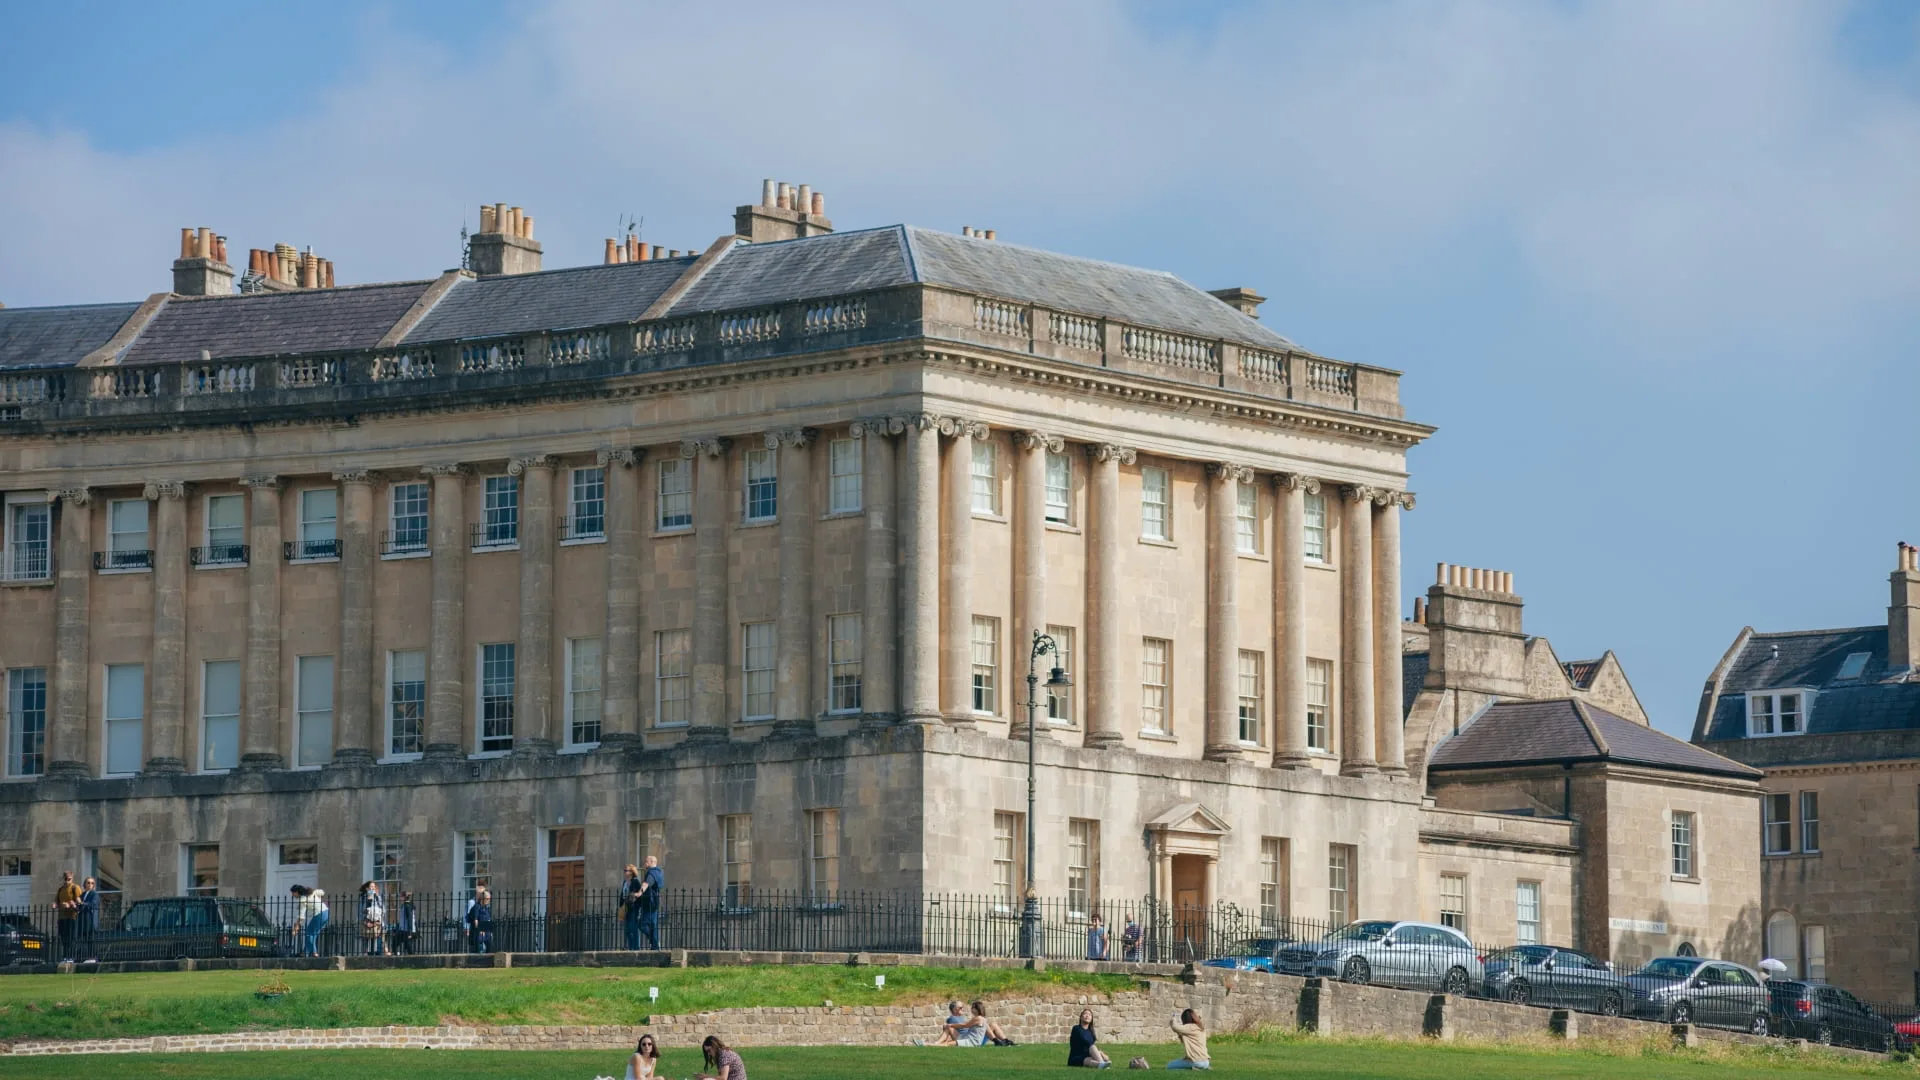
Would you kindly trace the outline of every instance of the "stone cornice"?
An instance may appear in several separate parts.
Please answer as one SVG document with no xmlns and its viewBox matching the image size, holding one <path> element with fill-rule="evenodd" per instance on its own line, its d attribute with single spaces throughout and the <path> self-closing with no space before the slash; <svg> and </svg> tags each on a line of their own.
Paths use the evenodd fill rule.
<svg viewBox="0 0 1920 1080">
<path fill-rule="evenodd" d="M 420 466 L 418 471 L 423 475 L 430 477 L 453 477 L 462 476 L 468 472 L 467 466 L 460 463 L 440 463 Z"/>
</svg>

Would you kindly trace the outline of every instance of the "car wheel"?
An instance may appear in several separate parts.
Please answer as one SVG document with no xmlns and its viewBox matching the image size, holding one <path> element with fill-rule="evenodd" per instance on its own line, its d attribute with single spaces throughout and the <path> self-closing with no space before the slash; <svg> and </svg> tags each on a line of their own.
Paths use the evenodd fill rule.
<svg viewBox="0 0 1920 1080">
<path fill-rule="evenodd" d="M 1749 1033 L 1756 1036 L 1764 1037 L 1770 1034 L 1769 1018 L 1765 1013 L 1754 1015 L 1749 1025 Z M 1830 1032 L 1827 1038 L 1831 1038 Z"/>
<path fill-rule="evenodd" d="M 1349 959 L 1344 966 L 1342 977 L 1344 981 L 1357 984 L 1365 984 L 1370 982 L 1371 976 L 1370 964 L 1364 958 L 1356 956 Z"/>
<path fill-rule="evenodd" d="M 1830 1024 L 1822 1023 L 1816 1029 L 1813 1041 L 1823 1045 L 1832 1045 L 1834 1040 L 1834 1033 Z"/>
<path fill-rule="evenodd" d="M 1670 1013 L 1672 1023 L 1679 1024 L 1688 1024 L 1692 1022 L 1692 1010 L 1689 1002 L 1681 1001 L 1673 1006 Z"/>
<path fill-rule="evenodd" d="M 1451 995 L 1465 995 L 1468 991 L 1470 984 L 1468 973 L 1463 967 L 1454 967 L 1447 972 L 1442 981 L 1442 992 Z"/>
<path fill-rule="evenodd" d="M 1515 980 L 1508 988 L 1505 996 L 1508 1002 L 1523 1005 L 1528 1004 L 1531 999 L 1531 987 L 1525 980 Z"/>
<path fill-rule="evenodd" d="M 1624 1010 L 1623 998 L 1618 992 L 1609 991 L 1602 995 L 1599 1005 L 1599 1011 L 1600 1015 L 1611 1017 L 1621 1016 Z"/>
</svg>

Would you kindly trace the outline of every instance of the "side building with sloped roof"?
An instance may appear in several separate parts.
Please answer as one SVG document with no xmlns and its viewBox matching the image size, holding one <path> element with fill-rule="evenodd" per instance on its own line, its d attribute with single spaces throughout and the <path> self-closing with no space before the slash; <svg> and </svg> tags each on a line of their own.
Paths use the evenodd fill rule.
<svg viewBox="0 0 1920 1080">
<path fill-rule="evenodd" d="M 1837 629 L 1764 632 L 1744 627 L 1706 681 L 1693 733 L 1694 743 L 1763 771 L 1762 820 L 1754 840 L 1762 862 L 1766 950 L 1799 977 L 1833 980 L 1872 1000 L 1912 1000 L 1920 980 L 1920 709 L 1920 556 L 1901 542 L 1890 581 L 1892 595 L 1886 624 Z"/>
</svg>

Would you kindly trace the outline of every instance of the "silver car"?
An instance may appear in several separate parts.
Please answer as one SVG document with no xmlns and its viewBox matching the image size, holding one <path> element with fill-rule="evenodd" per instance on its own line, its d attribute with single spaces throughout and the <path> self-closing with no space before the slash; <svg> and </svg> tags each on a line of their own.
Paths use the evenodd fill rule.
<svg viewBox="0 0 1920 1080">
<path fill-rule="evenodd" d="M 1318 941 L 1289 945 L 1276 957 L 1276 969 L 1291 974 L 1328 976 L 1354 983 L 1367 983 L 1425 989 L 1438 989 L 1450 994 L 1465 994 L 1485 984 L 1484 965 L 1471 941 L 1458 931 L 1447 927 L 1411 921 L 1367 920 L 1352 923 Z"/>
</svg>

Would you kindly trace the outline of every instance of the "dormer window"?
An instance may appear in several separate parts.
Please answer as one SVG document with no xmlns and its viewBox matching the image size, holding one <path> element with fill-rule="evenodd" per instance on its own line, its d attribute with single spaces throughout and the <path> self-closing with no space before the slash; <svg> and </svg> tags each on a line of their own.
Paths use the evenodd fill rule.
<svg viewBox="0 0 1920 1080">
<path fill-rule="evenodd" d="M 1806 731 L 1807 716 L 1813 695 L 1811 691 L 1798 690 L 1756 692 L 1748 695 L 1748 721 L 1749 735 L 1755 737 L 1802 734 Z"/>
</svg>

